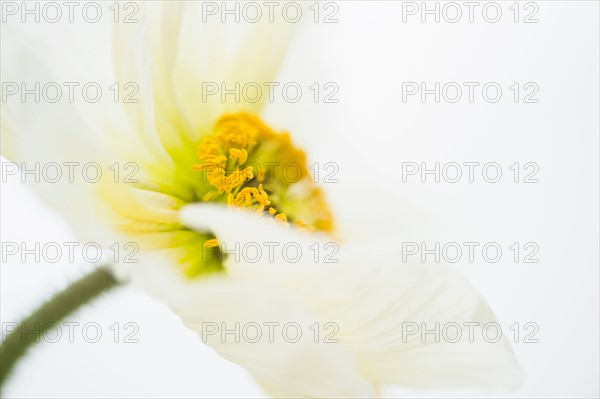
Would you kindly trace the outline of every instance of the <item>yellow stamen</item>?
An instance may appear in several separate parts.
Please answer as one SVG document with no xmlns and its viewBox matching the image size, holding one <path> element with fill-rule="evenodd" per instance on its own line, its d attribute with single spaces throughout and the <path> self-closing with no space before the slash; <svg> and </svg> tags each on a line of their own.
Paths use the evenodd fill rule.
<svg viewBox="0 0 600 399">
<path fill-rule="evenodd" d="M 197 154 L 201 162 L 192 168 L 204 173 L 209 183 L 214 189 L 202 197 L 203 201 L 210 201 L 218 197 L 218 193 L 226 193 L 227 206 L 248 208 L 260 213 L 267 213 L 276 220 L 284 222 L 302 217 L 303 222 L 297 224 L 308 228 L 322 230 L 333 230 L 333 225 L 329 209 L 323 198 L 323 194 L 310 178 L 305 153 L 294 146 L 288 133 L 276 133 L 255 116 L 245 113 L 225 115 L 218 120 L 211 134 L 198 147 Z M 283 175 L 283 167 L 292 163 L 300 167 L 299 182 L 291 181 Z M 289 190 L 301 181 L 300 190 Z M 241 167 L 250 161 L 253 166 Z M 268 165 L 278 165 L 279 169 L 273 167 Z M 270 206 L 274 200 L 277 206 Z"/>
<path fill-rule="evenodd" d="M 235 160 L 237 159 L 240 165 L 244 164 L 247 161 L 248 155 L 247 151 L 244 149 L 238 149 L 233 148 L 229 149 L 230 159 Z"/>
<path fill-rule="evenodd" d="M 211 239 L 204 241 L 203 246 L 203 247 L 208 248 L 215 247 L 219 245 L 219 241 L 216 239 Z"/>
<path fill-rule="evenodd" d="M 202 197 L 202 199 L 204 202 L 208 202 L 212 200 L 213 198 L 219 194 L 218 192 L 213 190 L 209 192 Z"/>
</svg>

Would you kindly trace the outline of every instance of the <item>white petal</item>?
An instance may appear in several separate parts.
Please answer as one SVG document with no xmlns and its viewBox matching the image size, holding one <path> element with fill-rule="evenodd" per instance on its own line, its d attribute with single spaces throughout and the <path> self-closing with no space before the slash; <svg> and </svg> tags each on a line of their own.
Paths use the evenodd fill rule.
<svg viewBox="0 0 600 399">
<path fill-rule="evenodd" d="M 94 225 L 102 211 L 98 206 L 97 184 L 86 182 L 85 177 L 94 180 L 99 166 L 105 177 L 109 171 L 107 167 L 114 159 L 102 137 L 102 131 L 91 114 L 85 113 L 84 108 L 68 101 L 68 91 L 62 82 L 79 82 L 100 81 L 103 75 L 99 67 L 98 80 L 82 78 L 81 74 L 73 70 L 63 49 L 57 48 L 57 54 L 49 55 L 50 45 L 45 46 L 46 37 L 41 36 L 36 43 L 22 31 L 3 26 L 2 55 L 2 65 L 3 81 L 25 83 L 30 90 L 37 81 L 42 85 L 56 81 L 63 89 L 62 98 L 56 103 L 50 103 L 42 99 L 38 104 L 31 94 L 22 102 L 19 95 L 9 97 L 7 101 L 2 103 L 2 154 L 30 173 L 26 175 L 26 180 L 47 204 L 60 211 L 77 231 L 82 239 L 93 240 L 110 235 L 106 229 L 100 232 L 101 226 Z M 52 61 L 59 58 L 68 65 L 62 73 Z M 88 176 L 82 169 L 90 165 Z M 89 234 L 96 229 L 98 234 Z M 55 40 L 62 43 L 58 35 Z M 5 139 L 8 145 L 4 147 Z M 53 181 L 58 175 L 58 181 Z"/>
<path fill-rule="evenodd" d="M 145 259 L 134 268 L 127 270 L 133 281 L 159 298 L 166 301 L 187 327 L 196 332 L 202 340 L 214 349 L 221 356 L 243 367 L 248 370 L 266 392 L 275 397 L 300 397 L 329 398 L 374 397 L 373 388 L 357 372 L 348 353 L 343 349 L 341 344 L 314 342 L 313 331 L 309 329 L 317 321 L 291 298 L 282 297 L 268 286 L 257 282 L 235 281 L 225 277 L 209 277 L 191 282 L 178 275 L 167 262 L 163 263 L 155 259 Z M 238 335 L 231 333 L 223 335 L 224 330 L 237 331 Z M 301 334 L 296 342 L 298 330 Z"/>
<path fill-rule="evenodd" d="M 448 268 L 437 265 L 409 264 L 401 262 L 399 252 L 395 249 L 396 239 L 392 237 L 365 245 L 360 252 L 352 251 L 351 259 L 358 265 L 354 270 L 344 273 L 343 267 L 339 268 L 340 277 L 334 278 L 327 284 L 328 292 L 317 288 L 306 297 L 321 314 L 338 321 L 342 327 L 340 338 L 349 344 L 350 350 L 355 354 L 363 375 L 375 384 L 399 384 L 407 386 L 430 387 L 478 386 L 500 388 L 514 388 L 520 384 L 522 375 L 506 338 L 494 343 L 485 339 L 481 329 L 489 323 L 497 323 L 495 316 L 486 303 L 466 280 Z M 455 326 L 461 330 L 462 338 L 453 343 Z M 473 341 L 466 323 L 478 323 L 473 328 Z M 411 335 L 407 334 L 407 329 L 416 327 L 418 331 Z M 440 333 L 438 337 L 425 331 L 437 329 Z M 330 306 L 318 305 L 329 301 Z M 491 339 L 495 335 L 492 328 Z M 449 331 L 445 336 L 442 331 Z"/>
<path fill-rule="evenodd" d="M 154 63 L 148 41 L 150 26 L 145 11 L 142 7 L 139 17 L 140 22 L 134 24 L 124 23 L 115 25 L 113 33 L 114 55 L 116 78 L 123 88 L 128 84 L 133 83 L 136 91 L 133 98 L 134 102 L 122 102 L 122 110 L 126 115 L 126 122 L 119 126 L 112 126 L 106 130 L 107 139 L 112 142 L 125 159 L 141 161 L 143 163 L 159 163 L 172 169 L 173 161 L 167 149 L 181 149 L 185 144 L 182 139 L 183 134 L 175 134 L 170 130 L 165 129 L 161 132 L 158 128 L 167 116 L 165 110 L 155 107 L 155 93 L 158 87 L 169 86 L 166 75 L 155 77 L 153 73 Z M 179 114 L 173 115 L 180 118 Z"/>
<path fill-rule="evenodd" d="M 323 323 L 332 322 L 340 327 L 339 337 L 353 357 L 362 375 L 374 384 L 394 383 L 417 386 L 438 387 L 470 385 L 500 387 L 514 387 L 520 383 L 521 374 L 509 345 L 503 339 L 496 343 L 484 342 L 481 329 L 486 323 L 495 322 L 495 317 L 483 300 L 464 279 L 447 268 L 436 265 L 418 265 L 402 263 L 396 244 L 400 240 L 395 237 L 382 238 L 376 241 L 362 242 L 360 246 L 343 246 L 336 255 L 339 263 L 314 262 L 309 248 L 315 241 L 290 229 L 285 229 L 251 213 L 218 208 L 214 206 L 193 205 L 185 208 L 181 214 L 182 223 L 194 228 L 213 231 L 223 243 L 246 243 L 267 240 L 298 243 L 306 252 L 300 261 L 292 264 L 286 261 L 253 263 L 228 257 L 226 266 L 233 277 L 268 285 L 279 294 L 303 304 L 314 317 Z M 465 322 L 480 323 L 473 344 L 464 328 L 462 339 L 455 343 L 444 340 L 438 343 L 431 337 L 422 342 L 422 334 L 408 336 L 402 327 L 415 322 L 418 327 L 435 328 L 436 322 L 443 328 L 450 323 L 457 323 L 462 329 Z"/>
<path fill-rule="evenodd" d="M 271 257 L 265 253 L 266 262 L 262 261 L 255 262 L 242 256 L 230 256 L 226 263 L 228 273 L 234 277 L 249 277 L 254 278 L 261 275 L 268 276 L 274 273 L 287 273 L 288 268 L 303 268 L 307 265 L 311 267 L 310 246 L 317 240 L 321 239 L 324 243 L 327 237 L 300 235 L 295 229 L 273 219 L 256 215 L 246 210 L 237 209 L 213 204 L 196 204 L 186 206 L 180 211 L 179 216 L 181 223 L 195 230 L 213 232 L 217 237 L 223 250 L 233 250 L 249 246 L 260 245 L 266 252 L 269 245 L 276 245 L 278 250 L 273 252 Z M 281 250 L 282 247 L 289 244 L 299 248 L 302 255 L 296 263 L 286 261 L 288 255 Z M 296 257 L 295 253 L 288 256 Z"/>
<path fill-rule="evenodd" d="M 202 125 L 200 109 L 204 109 L 208 104 L 210 116 L 217 117 L 223 113 L 243 110 L 259 114 L 268 96 L 262 95 L 259 102 L 248 102 L 243 96 L 237 101 L 229 95 L 224 103 L 219 94 L 202 99 L 203 83 L 210 82 L 218 85 L 225 84 L 229 90 L 237 83 L 241 86 L 251 82 L 257 82 L 262 88 L 264 83 L 275 81 L 297 24 L 285 22 L 279 19 L 272 23 L 264 16 L 258 23 L 222 23 L 217 15 L 207 18 L 207 22 L 197 23 L 202 18 L 201 3 L 193 2 L 186 2 L 186 12 L 182 21 L 180 36 L 178 64 L 175 70 L 174 81 L 177 100 L 184 109 L 194 128 L 199 129 Z"/>
<path fill-rule="evenodd" d="M 220 93 L 221 83 L 232 89 L 236 83 L 242 85 L 251 82 L 263 83 L 273 81 L 276 77 L 291 39 L 296 24 L 281 22 L 269 23 L 267 18 L 263 18 L 256 24 L 222 23 L 219 15 L 207 16 L 202 10 L 203 2 L 150 2 L 144 6 L 148 22 L 147 41 L 150 51 L 157 129 L 167 148 L 177 144 L 194 143 L 211 128 L 217 118 L 226 112 L 245 111 L 259 114 L 268 96 L 264 95 L 259 102 L 247 102 L 243 97 L 237 102 L 231 94 L 223 103 Z M 136 37 L 141 26 L 117 26 L 117 43 L 132 42 L 131 36 Z M 219 86 L 219 94 L 203 97 L 203 93 L 206 89 L 205 83 Z M 123 51 L 123 45 L 117 52 L 117 62 L 125 64 L 132 54 Z M 138 60 L 135 65 L 144 64 Z M 145 56 L 137 51 L 139 57 Z"/>
<path fill-rule="evenodd" d="M 187 326 L 195 331 L 202 333 L 203 323 L 209 322 L 216 323 L 223 331 L 223 323 L 230 329 L 235 328 L 235 323 L 240 323 L 241 328 L 259 325 L 262 332 L 262 338 L 255 343 L 241 337 L 239 344 L 232 336 L 213 335 L 206 337 L 207 343 L 225 358 L 245 367 L 270 394 L 279 397 L 373 397 L 372 387 L 358 375 L 351 358 L 339 343 L 315 343 L 310 327 L 315 325 L 316 320 L 299 304 L 290 298 L 279 296 L 277 292 L 254 282 L 214 279 L 198 285 L 183 306 L 174 308 Z M 267 323 L 279 323 L 273 331 L 273 342 L 269 342 Z M 248 335 L 252 340 L 256 335 L 256 328 L 248 330 Z M 288 323 L 297 323 L 291 330 L 282 331 Z M 298 332 L 302 332 L 300 340 L 295 342 Z"/>
</svg>

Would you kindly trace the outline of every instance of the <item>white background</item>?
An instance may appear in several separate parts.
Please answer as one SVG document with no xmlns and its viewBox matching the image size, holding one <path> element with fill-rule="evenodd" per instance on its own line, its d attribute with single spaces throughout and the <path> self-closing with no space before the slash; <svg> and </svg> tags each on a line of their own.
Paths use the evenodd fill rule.
<svg viewBox="0 0 600 399">
<path fill-rule="evenodd" d="M 385 190 L 394 191 L 423 214 L 424 233 L 431 242 L 496 241 L 507 251 L 498 263 L 459 261 L 456 265 L 489 301 L 506 333 L 513 323 L 537 322 L 539 343 L 515 343 L 514 350 L 527 378 L 518 392 L 442 392 L 410 391 L 394 387 L 384 390 L 388 397 L 487 395 L 522 397 L 598 397 L 598 325 L 599 303 L 598 247 L 599 53 L 599 3 L 594 1 L 539 1 L 538 24 L 513 23 L 510 2 L 500 2 L 504 17 L 496 24 L 487 23 L 476 10 L 474 24 L 463 19 L 457 23 L 421 23 L 417 14 L 403 24 L 401 2 L 339 2 L 338 23 L 329 25 L 306 23 L 297 33 L 279 80 L 334 81 L 339 85 L 338 104 L 287 104 L 266 111 L 265 120 L 293 131 L 336 131 L 309 155 L 313 161 L 340 163 L 339 184 L 351 180 L 351 171 L 358 167 L 371 173 L 372 182 L 386 186 L 381 192 L 360 192 L 376 203 L 387 200 Z M 5 391 L 6 397 L 259 397 L 263 395 L 244 370 L 219 358 L 160 303 L 128 287 L 87 307 L 69 320 L 99 322 L 107 338 L 94 345 L 83 341 L 38 345 L 34 353 L 21 363 Z M 1 322 L 16 321 L 52 293 L 80 274 L 87 266 L 23 263 L 13 259 L 1 265 Z M 74 241 L 73 236 L 58 214 L 46 208 L 25 186 L 14 180 L 2 185 L 2 241 Z M 505 175 L 497 184 L 486 183 L 477 173 L 475 183 L 420 182 L 416 175 L 401 183 L 401 162 L 471 162 L 499 162 Z M 402 82 L 473 82 L 499 82 L 504 94 L 498 103 L 485 102 L 477 89 L 474 104 L 464 98 L 456 104 L 428 101 L 423 105 L 416 96 L 402 102 Z M 538 263 L 514 263 L 507 248 L 514 242 L 539 244 Z M 538 184 L 513 183 L 509 166 L 515 162 L 539 164 Z M 509 87 L 514 82 L 534 82 L 540 87 L 535 104 L 514 103 Z M 112 343 L 111 324 L 138 323 L 137 344 Z M 376 151 L 360 151 L 366 141 L 379 143 Z M 315 137 L 305 135 L 298 140 L 315 141 Z M 410 234 L 411 225 L 398 227 Z M 414 242 L 424 236 L 415 234 Z"/>
</svg>

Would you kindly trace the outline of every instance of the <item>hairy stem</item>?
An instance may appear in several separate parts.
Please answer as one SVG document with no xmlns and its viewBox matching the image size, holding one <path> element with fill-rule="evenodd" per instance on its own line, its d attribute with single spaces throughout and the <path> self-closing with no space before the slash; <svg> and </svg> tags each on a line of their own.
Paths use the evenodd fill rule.
<svg viewBox="0 0 600 399">
<path fill-rule="evenodd" d="M 15 330 L 6 335 L 4 342 L 0 346 L 0 388 L 17 362 L 31 346 L 39 341 L 45 327 L 53 323 L 57 323 L 86 303 L 112 288 L 116 287 L 119 283 L 106 268 L 100 267 L 70 285 L 43 304 L 29 316 L 16 326 Z"/>
</svg>

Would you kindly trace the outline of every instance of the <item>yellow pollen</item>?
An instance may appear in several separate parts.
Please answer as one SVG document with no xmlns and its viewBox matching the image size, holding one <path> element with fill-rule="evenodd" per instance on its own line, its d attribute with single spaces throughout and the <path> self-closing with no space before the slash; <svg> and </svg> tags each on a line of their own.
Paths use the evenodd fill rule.
<svg viewBox="0 0 600 399">
<path fill-rule="evenodd" d="M 216 239 L 211 239 L 204 241 L 203 246 L 203 247 L 208 248 L 215 247 L 219 245 L 219 241 Z"/>
<path fill-rule="evenodd" d="M 216 123 L 211 134 L 200 143 L 196 153 L 201 162 L 193 166 L 194 170 L 200 171 L 212 188 L 200 198 L 204 201 L 226 202 L 229 207 L 242 207 L 266 214 L 283 223 L 291 222 L 308 229 L 331 231 L 333 227 L 332 217 L 321 190 L 308 178 L 301 178 L 302 182 L 291 182 L 282 174 L 283 166 L 278 169 L 265 165 L 285 165 L 293 163 L 301 167 L 301 176 L 310 176 L 307 166 L 306 154 L 294 146 L 289 133 L 277 133 L 255 116 L 245 113 L 224 115 Z M 298 183 L 299 190 L 289 190 Z M 249 161 L 252 166 L 243 167 Z"/>
<path fill-rule="evenodd" d="M 248 155 L 247 151 L 244 149 L 238 150 L 240 149 L 231 148 L 229 151 L 230 156 L 229 156 L 231 160 L 235 160 L 237 159 L 240 165 L 244 164 L 247 161 Z"/>
</svg>

